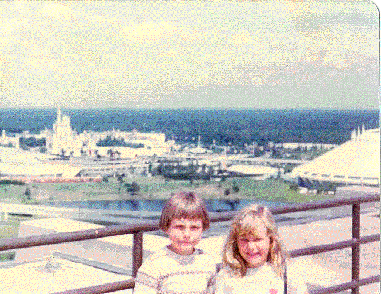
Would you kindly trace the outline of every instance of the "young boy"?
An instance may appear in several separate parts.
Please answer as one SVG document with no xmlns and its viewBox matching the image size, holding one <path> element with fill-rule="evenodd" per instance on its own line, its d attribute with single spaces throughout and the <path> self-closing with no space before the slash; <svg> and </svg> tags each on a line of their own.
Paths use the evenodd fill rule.
<svg viewBox="0 0 381 294">
<path fill-rule="evenodd" d="M 182 192 L 171 197 L 163 208 L 159 226 L 168 236 L 170 240 L 170 244 L 150 256 L 143 264 L 138 271 L 135 285 L 134 294 L 167 293 L 206 293 L 208 284 L 215 273 L 216 265 L 212 257 L 195 247 L 200 241 L 203 231 L 209 228 L 210 220 L 203 200 L 196 196 L 195 194 Z"/>
</svg>

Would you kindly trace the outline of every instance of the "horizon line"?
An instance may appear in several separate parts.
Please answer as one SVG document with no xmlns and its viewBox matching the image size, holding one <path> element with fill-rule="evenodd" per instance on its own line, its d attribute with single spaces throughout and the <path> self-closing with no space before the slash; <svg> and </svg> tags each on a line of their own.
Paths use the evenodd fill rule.
<svg viewBox="0 0 381 294">
<path fill-rule="evenodd" d="M 319 110 L 332 111 L 380 111 L 380 108 L 331 108 L 327 107 L 313 108 L 302 108 L 304 107 L 296 108 L 262 108 L 240 107 L 183 107 L 157 107 L 153 108 L 145 107 L 67 107 L 63 108 L 63 107 L 58 106 L 56 107 L 0 107 L 0 110 L 56 110 L 59 108 L 62 110 L 143 110 L 147 111 L 174 110 L 233 110 L 237 111 L 241 110 L 268 111 L 313 111 Z"/>
</svg>

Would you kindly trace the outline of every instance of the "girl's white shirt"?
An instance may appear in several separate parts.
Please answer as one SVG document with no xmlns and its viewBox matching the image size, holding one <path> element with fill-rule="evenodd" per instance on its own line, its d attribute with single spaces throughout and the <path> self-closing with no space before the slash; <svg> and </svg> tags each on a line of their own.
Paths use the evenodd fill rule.
<svg viewBox="0 0 381 294">
<path fill-rule="evenodd" d="M 270 264 L 267 263 L 259 268 L 249 268 L 245 277 L 241 277 L 234 275 L 230 267 L 224 267 L 218 274 L 215 281 L 214 289 L 210 292 L 217 294 L 222 294 L 233 293 L 237 294 L 241 293 L 272 294 L 284 294 L 284 284 L 283 279 L 279 277 L 273 269 Z M 288 294 L 302 294 L 307 293 L 307 286 L 293 277 L 288 277 Z"/>
</svg>

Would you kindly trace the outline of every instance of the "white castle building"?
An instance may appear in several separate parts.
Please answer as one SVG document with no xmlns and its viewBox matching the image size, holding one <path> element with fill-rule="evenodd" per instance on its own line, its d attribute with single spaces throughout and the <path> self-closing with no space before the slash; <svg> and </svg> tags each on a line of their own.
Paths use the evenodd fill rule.
<svg viewBox="0 0 381 294">
<path fill-rule="evenodd" d="M 136 131 L 128 132 L 117 130 L 102 132 L 85 131 L 79 134 L 72 129 L 69 116 L 63 115 L 60 108 L 57 109 L 57 119 L 53 126 L 53 130 L 46 138 L 46 145 L 47 149 L 50 154 L 78 157 L 83 156 L 110 156 L 116 154 L 122 158 L 133 158 L 141 156 L 151 156 L 155 155 L 159 156 L 170 151 L 176 147 L 174 141 L 167 141 L 164 133 L 140 133 Z M 133 147 L 115 146 L 102 147 L 97 145 L 98 142 L 107 138 L 122 140 Z"/>
<path fill-rule="evenodd" d="M 53 131 L 51 136 L 47 138 L 47 143 L 46 141 L 47 148 L 49 153 L 67 155 L 81 148 L 81 143 L 78 135 L 71 127 L 70 121 L 70 117 L 62 114 L 60 108 L 58 108 L 57 113 L 57 119 L 53 126 Z"/>
</svg>

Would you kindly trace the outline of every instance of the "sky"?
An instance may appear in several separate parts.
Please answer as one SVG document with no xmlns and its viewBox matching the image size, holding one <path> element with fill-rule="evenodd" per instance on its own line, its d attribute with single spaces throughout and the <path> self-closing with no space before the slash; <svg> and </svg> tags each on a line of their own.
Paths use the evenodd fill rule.
<svg viewBox="0 0 381 294">
<path fill-rule="evenodd" d="M 102 1 L 18 2 L 0 1 L 0 108 L 123 108 L 247 108 L 258 109 L 269 108 L 377 109 L 379 105 L 379 18 L 375 2 L 354 0 L 269 1 Z"/>
</svg>

